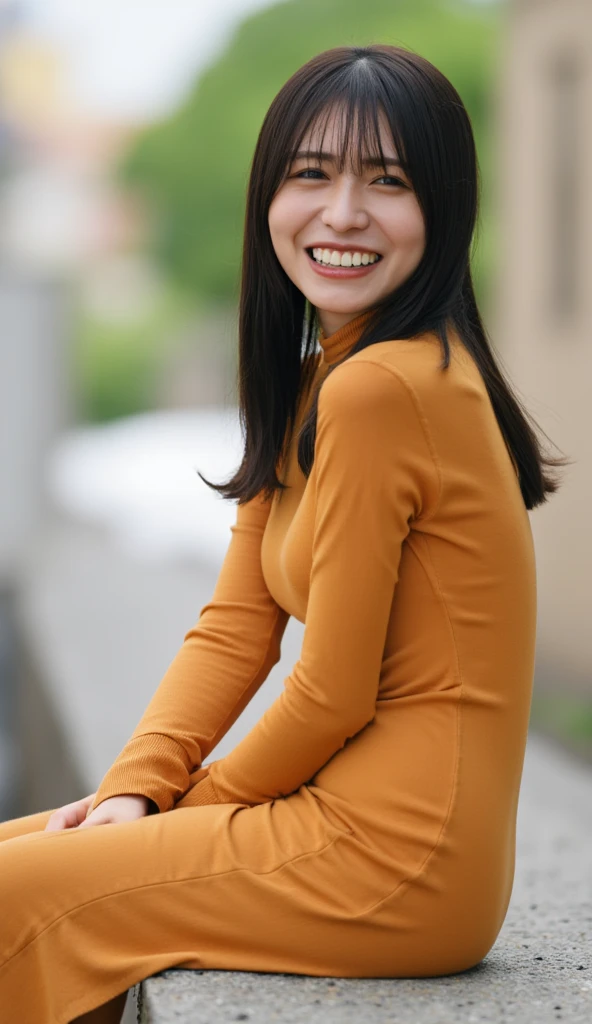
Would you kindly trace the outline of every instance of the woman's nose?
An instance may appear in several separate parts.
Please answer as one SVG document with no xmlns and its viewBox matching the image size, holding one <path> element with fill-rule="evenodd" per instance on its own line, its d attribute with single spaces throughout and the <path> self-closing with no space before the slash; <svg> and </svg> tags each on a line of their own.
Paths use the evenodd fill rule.
<svg viewBox="0 0 592 1024">
<path fill-rule="evenodd" d="M 327 197 L 326 204 L 321 218 L 324 225 L 336 231 L 343 232 L 351 228 L 362 229 L 367 226 L 369 219 L 359 192 L 355 185 L 343 180 L 334 186 Z"/>
</svg>

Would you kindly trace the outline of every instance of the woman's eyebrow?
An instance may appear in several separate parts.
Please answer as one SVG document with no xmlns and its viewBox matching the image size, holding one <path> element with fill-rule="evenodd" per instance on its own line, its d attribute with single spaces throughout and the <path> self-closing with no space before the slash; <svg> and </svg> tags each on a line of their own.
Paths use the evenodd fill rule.
<svg viewBox="0 0 592 1024">
<path fill-rule="evenodd" d="M 295 154 L 294 159 L 309 158 L 331 162 L 336 162 L 336 155 L 323 151 L 302 150 Z M 403 167 L 402 163 L 396 158 L 385 157 L 384 161 L 379 157 L 367 157 L 362 160 L 363 165 L 371 167 L 394 166 Z"/>
</svg>

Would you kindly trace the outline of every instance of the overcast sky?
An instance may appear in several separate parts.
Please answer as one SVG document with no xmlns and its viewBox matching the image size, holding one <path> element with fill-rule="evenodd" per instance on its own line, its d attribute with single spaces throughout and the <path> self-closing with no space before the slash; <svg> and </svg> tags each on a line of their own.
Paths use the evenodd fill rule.
<svg viewBox="0 0 592 1024">
<path fill-rule="evenodd" d="M 80 105 L 92 113 L 112 118 L 150 118 L 164 115 L 177 104 L 200 70 L 212 61 L 224 47 L 237 23 L 254 10 L 272 5 L 279 0 L 20 0 L 20 6 L 29 25 L 37 32 L 52 39 L 65 53 L 71 78 L 71 86 Z M 492 3 L 496 0 L 472 0 L 473 3 Z"/>
</svg>

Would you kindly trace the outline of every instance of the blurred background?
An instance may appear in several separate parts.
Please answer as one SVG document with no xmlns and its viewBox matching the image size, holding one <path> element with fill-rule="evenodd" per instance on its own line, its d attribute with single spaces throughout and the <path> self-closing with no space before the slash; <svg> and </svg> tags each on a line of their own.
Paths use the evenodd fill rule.
<svg viewBox="0 0 592 1024">
<path fill-rule="evenodd" d="M 281 84 L 310 56 L 333 45 L 390 42 L 419 51 L 451 78 L 469 110 L 478 146 L 484 198 L 472 259 L 478 298 L 498 356 L 526 407 L 559 451 L 573 459 L 559 493 L 531 514 L 537 552 L 539 599 L 538 646 L 532 726 L 592 764 L 592 655 L 589 643 L 592 552 L 587 515 L 591 504 L 592 412 L 588 392 L 592 369 L 591 194 L 585 183 L 592 158 L 592 4 L 587 0 L 274 0 L 84 0 L 0 0 L 0 819 L 50 808 L 92 792 L 130 735 L 166 669 L 212 592 L 237 509 L 203 485 L 195 470 L 220 481 L 237 465 L 242 448 L 236 406 L 237 308 L 241 233 L 249 162 L 264 113 Z M 299 654 L 302 626 L 290 621 L 280 663 L 214 753 L 223 757 L 273 700 Z"/>
</svg>

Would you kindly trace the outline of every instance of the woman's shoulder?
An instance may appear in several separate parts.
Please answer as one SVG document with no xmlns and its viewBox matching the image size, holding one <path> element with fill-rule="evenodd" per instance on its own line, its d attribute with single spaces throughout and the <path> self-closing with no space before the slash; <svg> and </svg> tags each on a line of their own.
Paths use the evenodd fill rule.
<svg viewBox="0 0 592 1024">
<path fill-rule="evenodd" d="M 399 371 L 389 359 L 373 357 L 372 346 L 362 352 L 357 353 L 333 368 L 323 381 L 320 389 L 318 409 L 320 423 L 325 424 L 335 423 L 336 427 L 347 432 L 372 429 L 372 424 L 395 427 L 407 418 L 416 419 L 421 414 L 413 385 L 407 375 Z"/>
<path fill-rule="evenodd" d="M 334 368 L 322 385 L 319 396 L 319 421 L 326 429 L 343 431 L 349 436 L 359 434 L 378 437 L 390 432 L 420 444 L 422 434 L 433 453 L 445 445 L 445 439 L 454 439 L 450 449 L 451 458 L 458 459 L 468 430 L 481 435 L 495 433 L 496 424 L 490 399 L 478 367 L 460 340 L 451 341 L 449 366 L 443 367 L 443 351 L 439 338 L 433 334 L 410 339 L 378 342 L 353 355 Z"/>
<path fill-rule="evenodd" d="M 374 401 L 387 401 L 404 387 L 427 414 L 434 406 L 446 405 L 450 414 L 451 409 L 464 410 L 467 403 L 473 405 L 477 402 L 489 402 L 484 382 L 476 363 L 457 334 L 449 333 L 450 355 L 448 365 L 444 367 L 444 351 L 439 337 L 433 331 L 408 339 L 394 339 L 375 343 L 349 357 L 346 361 L 335 368 L 324 386 L 330 385 L 336 398 L 364 401 L 369 405 Z"/>
</svg>

